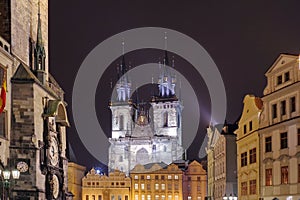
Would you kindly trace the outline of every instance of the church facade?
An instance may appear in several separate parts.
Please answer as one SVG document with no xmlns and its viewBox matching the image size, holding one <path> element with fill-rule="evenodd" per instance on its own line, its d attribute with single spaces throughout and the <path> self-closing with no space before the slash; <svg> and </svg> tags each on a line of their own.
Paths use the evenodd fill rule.
<svg viewBox="0 0 300 200">
<path fill-rule="evenodd" d="M 152 97 L 150 101 L 145 103 L 141 103 L 137 100 L 134 102 L 130 97 L 132 84 L 126 74 L 127 70 L 125 63 L 124 54 L 120 67 L 119 79 L 116 86 L 117 96 L 115 100 L 109 103 L 112 114 L 112 135 L 110 139 L 109 158 L 109 162 L 108 167 L 110 171 L 118 169 L 124 172 L 128 175 L 130 171 L 138 164 L 145 165 L 143 164 L 162 162 L 169 164 L 176 160 L 182 159 L 183 152 L 182 143 L 182 129 L 181 122 L 182 111 L 183 107 L 180 100 L 177 98 L 175 90 L 176 82 L 176 77 L 170 71 L 167 66 L 169 65 L 167 51 L 165 51 L 164 63 L 160 65 L 160 76 L 158 79 L 158 84 L 159 94 Z M 146 103 L 151 107 L 147 108 Z"/>
</svg>

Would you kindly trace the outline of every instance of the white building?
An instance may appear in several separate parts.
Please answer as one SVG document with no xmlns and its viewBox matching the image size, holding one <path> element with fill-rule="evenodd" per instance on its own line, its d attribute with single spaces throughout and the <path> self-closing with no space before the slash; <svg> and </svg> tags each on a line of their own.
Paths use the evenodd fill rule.
<svg viewBox="0 0 300 200">
<path fill-rule="evenodd" d="M 127 71 L 123 54 L 120 70 L 120 78 L 117 84 L 117 97 L 115 101 L 110 103 L 110 107 L 112 114 L 112 136 L 109 140 L 111 144 L 109 150 L 109 170 L 118 169 L 124 172 L 128 175 L 131 170 L 138 164 L 143 164 L 158 162 L 162 162 L 169 164 L 176 160 L 181 159 L 183 154 L 182 141 L 182 133 L 181 120 L 183 106 L 181 104 L 180 100 L 176 97 L 175 90 L 176 79 L 166 67 L 169 65 L 167 52 L 165 52 L 165 59 L 158 82 L 159 91 L 159 95 L 153 97 L 149 103 L 152 108 L 151 112 L 145 107 L 145 103 L 133 102 L 130 96 L 131 88 L 131 83 L 126 75 Z"/>
</svg>

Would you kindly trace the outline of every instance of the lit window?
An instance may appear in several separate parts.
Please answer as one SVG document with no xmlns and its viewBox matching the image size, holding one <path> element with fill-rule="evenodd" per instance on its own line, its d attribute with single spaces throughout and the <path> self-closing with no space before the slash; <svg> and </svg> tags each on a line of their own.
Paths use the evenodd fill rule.
<svg viewBox="0 0 300 200">
<path fill-rule="evenodd" d="M 174 179 L 178 180 L 176 179 L 179 179 L 178 175 L 176 175 L 175 174 Z"/>
<path fill-rule="evenodd" d="M 155 200 L 159 200 L 159 195 L 155 195 Z"/>
<path fill-rule="evenodd" d="M 137 194 L 135 196 L 135 200 L 139 200 L 139 198 Z"/>
<path fill-rule="evenodd" d="M 161 184 L 161 189 L 164 190 L 165 190 L 165 184 Z"/>
<path fill-rule="evenodd" d="M 143 182 L 141 185 L 141 189 L 144 190 L 145 188 Z"/>
<path fill-rule="evenodd" d="M 159 184 L 157 182 L 155 185 L 155 190 L 159 190 Z"/>
<path fill-rule="evenodd" d="M 256 163 L 256 148 L 254 148 L 249 151 L 250 157 L 250 164 L 255 163 Z"/>
<path fill-rule="evenodd" d="M 161 200 L 165 200 L 165 195 L 161 195 Z"/>
<path fill-rule="evenodd" d="M 147 175 L 146 177 L 149 181 L 150 179 L 150 175 Z"/>
<path fill-rule="evenodd" d="M 283 166 L 285 167 L 281 167 L 281 184 L 288 184 L 288 166 Z"/>
<path fill-rule="evenodd" d="M 141 200 L 145 200 L 145 195 L 141 195 Z"/>
<path fill-rule="evenodd" d="M 170 175 L 168 175 L 168 179 L 172 179 L 172 176 Z"/>
<path fill-rule="evenodd" d="M 174 200 L 179 200 L 179 196 L 177 195 L 176 194 Z"/>
<path fill-rule="evenodd" d="M 272 184 L 272 169 L 266 169 L 266 186 L 271 186 Z"/>
<path fill-rule="evenodd" d="M 136 191 L 137 189 L 138 191 L 138 183 L 135 183 L 134 187 Z"/>
<path fill-rule="evenodd" d="M 168 195 L 168 200 L 172 200 L 172 195 Z"/>
<path fill-rule="evenodd" d="M 247 195 L 247 190 L 248 190 L 247 186 L 247 182 L 242 182 L 241 185 L 241 195 Z"/>
<path fill-rule="evenodd" d="M 138 179 L 138 175 L 135 175 L 134 178 L 135 179 L 137 180 Z"/>
<path fill-rule="evenodd" d="M 151 195 L 147 195 L 147 200 L 151 200 Z"/>
<path fill-rule="evenodd" d="M 256 194 L 256 180 L 250 180 L 250 195 Z"/>
</svg>

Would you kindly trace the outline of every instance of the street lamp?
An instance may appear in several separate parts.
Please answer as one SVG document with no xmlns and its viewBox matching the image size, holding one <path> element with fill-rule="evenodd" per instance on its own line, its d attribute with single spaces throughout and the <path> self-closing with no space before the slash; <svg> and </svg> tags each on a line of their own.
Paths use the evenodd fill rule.
<svg viewBox="0 0 300 200">
<path fill-rule="evenodd" d="M 237 200 L 238 199 L 236 195 L 234 195 L 230 194 L 229 197 L 225 194 L 223 197 L 223 200 Z"/>
<path fill-rule="evenodd" d="M 2 199 L 4 200 L 8 198 L 6 197 L 5 196 L 4 188 L 5 189 L 8 191 L 9 186 L 10 188 L 10 183 L 11 175 L 12 173 L 12 179 L 14 180 L 19 179 L 20 175 L 20 171 L 19 171 L 16 169 L 14 169 L 10 171 L 6 169 L 6 170 L 3 171 L 3 173 L 0 169 L 0 175 L 2 182 Z"/>
</svg>

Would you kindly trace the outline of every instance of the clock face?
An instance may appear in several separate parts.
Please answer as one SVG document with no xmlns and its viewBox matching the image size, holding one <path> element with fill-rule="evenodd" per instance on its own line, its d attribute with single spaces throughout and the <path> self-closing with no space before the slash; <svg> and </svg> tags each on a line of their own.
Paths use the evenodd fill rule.
<svg viewBox="0 0 300 200">
<path fill-rule="evenodd" d="M 58 164 L 59 156 L 58 148 L 58 144 L 57 140 L 53 137 L 51 137 L 49 148 L 49 152 L 50 162 L 52 165 L 56 165 Z"/>
<path fill-rule="evenodd" d="M 54 199 L 58 198 L 59 194 L 59 187 L 60 183 L 59 185 L 59 180 L 57 176 L 58 175 L 53 175 L 52 184 L 53 191 L 52 189 L 53 194 L 52 192 Z"/>
<path fill-rule="evenodd" d="M 26 162 L 22 161 L 21 161 L 17 163 L 17 169 L 21 172 L 23 173 L 28 171 L 28 164 Z"/>
</svg>

